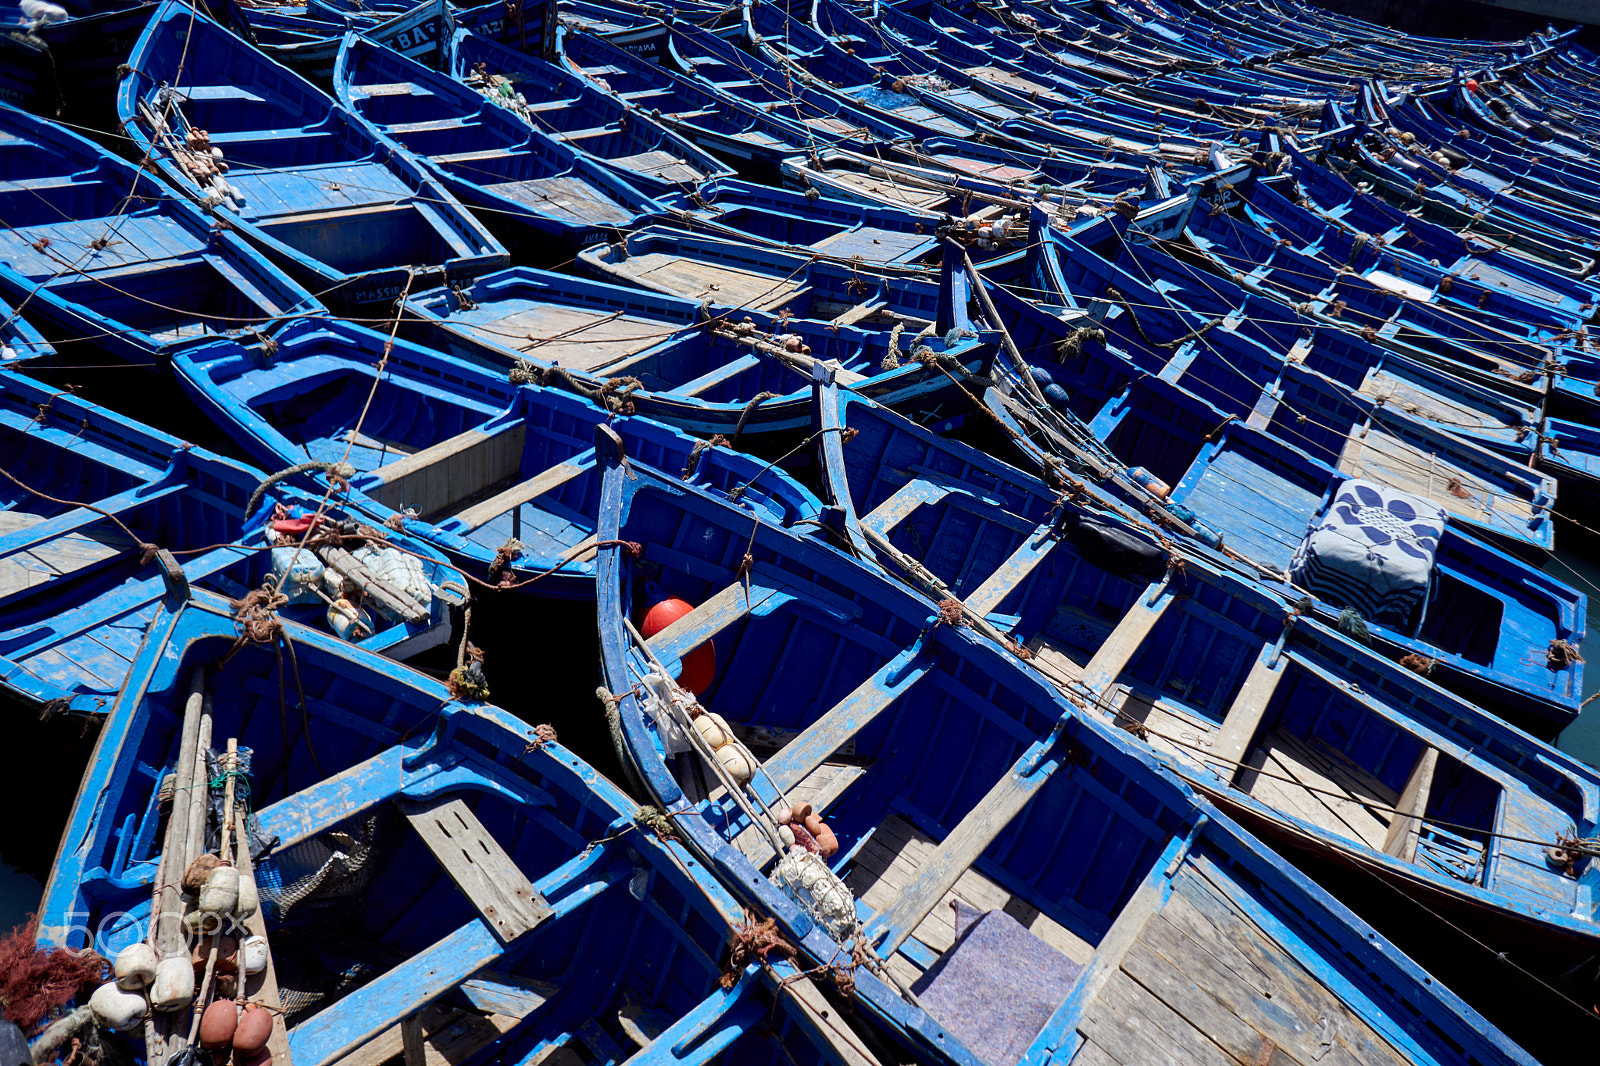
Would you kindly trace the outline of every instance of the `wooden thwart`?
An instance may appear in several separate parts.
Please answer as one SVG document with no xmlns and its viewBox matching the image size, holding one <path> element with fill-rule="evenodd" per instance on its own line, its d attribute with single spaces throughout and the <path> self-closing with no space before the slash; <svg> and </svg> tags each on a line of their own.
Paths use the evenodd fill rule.
<svg viewBox="0 0 1600 1066">
<path fill-rule="evenodd" d="M 447 1066 L 474 1054 L 517 1025 L 560 991 L 559 985 L 484 971 L 479 976 L 460 983 L 459 992 L 473 1009 L 466 1009 L 448 1002 L 435 1001 L 412 1014 L 337 1061 L 337 1066 L 379 1066 L 402 1054 L 407 1066 Z"/>
<path fill-rule="evenodd" d="M 450 509 L 452 505 L 515 475 L 519 470 L 526 437 L 526 424 L 519 422 L 489 433 L 479 429 L 469 430 L 450 439 L 378 468 L 370 474 L 383 482 L 367 491 L 373 498 L 390 507 L 414 506 L 425 519 Z"/>
<path fill-rule="evenodd" d="M 909 481 L 871 512 L 862 518 L 862 524 L 881 534 L 886 535 L 921 505 L 936 503 L 950 492 L 949 488 L 921 479 L 914 479 Z"/>
<path fill-rule="evenodd" d="M 1053 763 L 1026 776 L 1019 776 L 1014 766 L 963 819 L 920 868 L 915 878 L 896 899 L 869 922 L 867 932 L 870 941 L 878 934 L 888 934 L 878 950 L 886 956 L 896 950 L 937 903 L 1032 798 L 1060 764 Z"/>
<path fill-rule="evenodd" d="M 1091 691 L 1099 692 L 1115 681 L 1132 660 L 1175 598 L 1166 590 L 1164 580 L 1159 587 L 1159 597 L 1154 607 L 1148 605 L 1149 593 L 1142 594 L 1091 658 L 1083 673 L 1083 682 Z"/>
<path fill-rule="evenodd" d="M 897 656 L 860 685 L 852 693 L 809 726 L 766 764 L 766 771 L 780 792 L 787 792 L 820 766 L 892 704 L 932 668 L 931 657 L 919 657 L 907 662 Z"/>
<path fill-rule="evenodd" d="M 978 589 L 966 597 L 965 605 L 970 614 L 984 616 L 997 607 L 1053 550 L 1058 541 L 1046 533 L 1036 530 L 1012 554 L 1007 560 L 986 579 Z"/>
<path fill-rule="evenodd" d="M 771 597 L 779 594 L 781 590 L 763 585 L 756 574 L 752 573 L 749 587 L 742 581 L 735 581 L 648 639 L 650 650 L 665 663 L 680 657 L 735 623 L 748 611 L 753 611 Z"/>
<path fill-rule="evenodd" d="M 460 798 L 452 798 L 424 809 L 407 813 L 408 820 L 503 944 L 508 944 L 552 916 L 553 909 Z"/>
<path fill-rule="evenodd" d="M 1422 816 L 1427 809 L 1439 754 L 1438 749 L 1428 746 L 1421 753 L 1395 807 L 1402 813 L 1393 818 L 1383 848 L 1385 853 L 1407 862 L 1414 862 Z"/>
<path fill-rule="evenodd" d="M 1231 779 L 1235 764 L 1242 762 L 1276 688 L 1285 675 L 1286 660 L 1270 644 L 1262 652 L 1253 665 L 1229 709 L 1211 746 L 1210 755 L 1220 762 L 1219 771 Z"/>
<path fill-rule="evenodd" d="M 593 456 L 591 452 L 583 458 L 560 463 L 492 497 L 462 511 L 453 517 L 459 526 L 468 530 L 476 529 L 500 516 L 541 496 L 592 470 Z"/>
</svg>

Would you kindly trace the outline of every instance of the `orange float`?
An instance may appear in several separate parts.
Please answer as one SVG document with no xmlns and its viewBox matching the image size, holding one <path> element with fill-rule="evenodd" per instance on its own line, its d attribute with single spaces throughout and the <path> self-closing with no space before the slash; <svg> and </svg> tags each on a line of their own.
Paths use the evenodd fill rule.
<svg viewBox="0 0 1600 1066">
<path fill-rule="evenodd" d="M 715 679 L 716 657 L 714 642 L 707 641 L 682 656 L 679 675 L 675 679 L 681 687 L 699 697 Z M 688 602 L 676 597 L 668 597 L 657 602 L 649 608 L 640 626 L 641 633 L 648 639 L 665 629 L 674 622 L 688 614 L 695 608 Z"/>
</svg>

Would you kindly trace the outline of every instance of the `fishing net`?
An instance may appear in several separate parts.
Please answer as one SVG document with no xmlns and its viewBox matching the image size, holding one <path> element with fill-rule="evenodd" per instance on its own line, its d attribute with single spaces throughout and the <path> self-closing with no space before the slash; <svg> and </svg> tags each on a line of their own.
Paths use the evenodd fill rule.
<svg viewBox="0 0 1600 1066">
<path fill-rule="evenodd" d="M 267 857 L 256 868 L 257 887 L 264 913 L 277 924 L 273 944 L 280 994 L 289 1025 L 358 988 L 388 967 L 376 961 L 352 957 L 338 948 L 341 943 L 360 942 L 370 885 L 390 849 L 385 847 L 393 815 L 387 812 L 362 815 Z"/>
</svg>

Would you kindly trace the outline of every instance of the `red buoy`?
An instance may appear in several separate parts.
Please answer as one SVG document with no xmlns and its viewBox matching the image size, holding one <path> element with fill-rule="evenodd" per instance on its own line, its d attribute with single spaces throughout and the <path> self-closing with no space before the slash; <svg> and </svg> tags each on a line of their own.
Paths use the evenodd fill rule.
<svg viewBox="0 0 1600 1066">
<path fill-rule="evenodd" d="M 1469 78 L 1465 82 L 1466 89 L 1470 92 L 1476 93 L 1479 89 L 1479 84 L 1477 80 Z"/>
<path fill-rule="evenodd" d="M 682 656 L 679 675 L 675 679 L 681 687 L 699 697 L 715 679 L 716 661 L 714 642 L 707 641 Z M 641 632 L 648 640 L 693 610 L 692 605 L 682 599 L 670 597 L 660 600 L 649 608 L 640 626 Z"/>
</svg>

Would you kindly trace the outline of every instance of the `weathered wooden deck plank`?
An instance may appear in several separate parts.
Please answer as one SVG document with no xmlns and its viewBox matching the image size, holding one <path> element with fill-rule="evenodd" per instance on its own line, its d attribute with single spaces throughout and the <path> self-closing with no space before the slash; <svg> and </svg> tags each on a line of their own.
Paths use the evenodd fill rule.
<svg viewBox="0 0 1600 1066">
<path fill-rule="evenodd" d="M 1390 819 L 1360 804 L 1359 799 L 1390 807 L 1399 796 L 1348 762 L 1335 762 L 1324 749 L 1275 729 L 1245 759 L 1246 767 L 1240 769 L 1239 787 L 1268 806 L 1285 810 L 1329 831 L 1346 836 L 1381 850 L 1388 832 Z"/>
<path fill-rule="evenodd" d="M 1099 693 L 1113 683 L 1130 662 L 1163 616 L 1174 597 L 1167 591 L 1163 579 L 1153 605 L 1149 603 L 1151 596 L 1147 593 L 1140 596 L 1093 655 L 1083 671 L 1083 683 L 1092 691 Z"/>
<path fill-rule="evenodd" d="M 1276 655 L 1275 647 L 1266 646 L 1254 663 L 1230 706 L 1211 746 L 1211 753 L 1218 761 L 1218 769 L 1226 777 L 1232 777 L 1234 770 L 1232 764 L 1242 762 L 1274 693 L 1285 675 L 1287 659 Z"/>
<path fill-rule="evenodd" d="M 498 938 L 507 945 L 552 916 L 555 912 L 461 798 L 450 798 L 426 808 L 407 812 L 407 819 Z"/>
<path fill-rule="evenodd" d="M 974 615 L 983 616 L 995 609 L 1013 589 L 1017 588 L 1054 549 L 1058 542 L 1046 529 L 1027 538 L 1000 567 L 990 574 L 976 590 L 967 596 L 965 602 L 967 610 Z"/>
<path fill-rule="evenodd" d="M 931 657 L 920 657 L 909 660 L 897 656 L 864 681 L 843 700 L 823 714 L 766 764 L 767 772 L 781 793 L 810 774 L 916 684 L 932 667 Z"/>
</svg>

